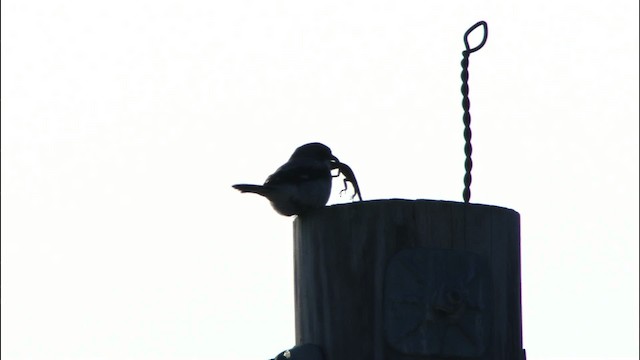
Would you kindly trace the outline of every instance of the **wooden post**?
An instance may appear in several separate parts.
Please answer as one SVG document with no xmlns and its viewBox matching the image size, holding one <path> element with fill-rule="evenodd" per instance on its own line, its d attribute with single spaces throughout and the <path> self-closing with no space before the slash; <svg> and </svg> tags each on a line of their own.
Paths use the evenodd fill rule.
<svg viewBox="0 0 640 360">
<path fill-rule="evenodd" d="M 519 214 L 513 210 L 492 206 L 442 201 L 393 199 L 334 205 L 294 220 L 295 303 L 296 344 L 317 344 L 323 349 L 326 360 L 411 360 L 458 359 L 513 360 L 523 359 L 521 319 L 520 266 L 520 231 Z"/>
</svg>

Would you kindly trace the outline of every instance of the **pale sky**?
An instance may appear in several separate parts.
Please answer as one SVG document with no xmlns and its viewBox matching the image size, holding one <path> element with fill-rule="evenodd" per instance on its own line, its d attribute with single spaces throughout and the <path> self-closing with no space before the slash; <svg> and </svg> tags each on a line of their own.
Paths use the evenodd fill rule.
<svg viewBox="0 0 640 360">
<path fill-rule="evenodd" d="M 638 1 L 393 1 L 85 1 L 3 0 L 2 5 L 2 162 L 1 359 L 267 359 L 294 344 L 292 220 L 275 213 L 264 198 L 237 193 L 230 185 L 241 182 L 262 183 L 300 144 L 322 141 L 355 170 L 365 200 L 395 198 L 462 201 L 463 151 L 460 67 L 463 33 L 480 19 L 489 22 L 489 38 L 484 48 L 471 56 L 470 92 L 474 154 L 472 202 L 511 208 L 521 213 L 523 337 L 529 360 L 638 359 L 638 349 L 638 96 Z M 350 201 L 338 196 L 338 181 L 329 204 Z"/>
</svg>

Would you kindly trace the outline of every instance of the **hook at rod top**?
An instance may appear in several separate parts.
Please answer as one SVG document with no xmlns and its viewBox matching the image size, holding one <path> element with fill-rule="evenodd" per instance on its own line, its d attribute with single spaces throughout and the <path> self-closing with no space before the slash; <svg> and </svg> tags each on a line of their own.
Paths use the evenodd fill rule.
<svg viewBox="0 0 640 360">
<path fill-rule="evenodd" d="M 488 27 L 486 22 L 484 21 L 479 21 L 479 22 L 475 24 L 465 32 L 464 37 L 464 41 L 466 49 L 465 52 L 470 54 L 482 48 L 485 44 L 487 40 L 488 34 Z M 484 27 L 483 28 L 483 37 L 481 43 L 477 46 L 473 48 L 470 48 L 468 41 L 468 37 L 472 31 L 479 27 L 480 26 Z"/>
</svg>

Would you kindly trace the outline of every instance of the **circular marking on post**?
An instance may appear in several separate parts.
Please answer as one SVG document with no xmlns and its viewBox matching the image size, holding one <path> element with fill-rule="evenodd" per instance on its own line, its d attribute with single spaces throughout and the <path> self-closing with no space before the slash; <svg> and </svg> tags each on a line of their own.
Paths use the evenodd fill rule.
<svg viewBox="0 0 640 360">
<path fill-rule="evenodd" d="M 384 293 L 384 315 L 386 340 L 393 349 L 403 354 L 409 355 L 447 357 L 477 357 L 483 355 L 487 346 L 489 324 L 488 297 L 489 292 L 486 266 L 479 255 L 468 251 L 444 249 L 411 248 L 400 251 L 390 261 L 386 269 Z"/>
</svg>

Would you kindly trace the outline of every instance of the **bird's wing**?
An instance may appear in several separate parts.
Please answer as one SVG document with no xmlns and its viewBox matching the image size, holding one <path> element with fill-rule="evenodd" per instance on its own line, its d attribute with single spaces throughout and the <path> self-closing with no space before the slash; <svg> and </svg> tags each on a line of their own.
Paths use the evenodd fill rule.
<svg viewBox="0 0 640 360">
<path fill-rule="evenodd" d="M 314 161 L 306 159 L 301 159 L 299 160 L 293 160 L 286 163 L 276 170 L 276 172 L 269 176 L 265 182 L 265 185 L 275 185 L 287 183 L 297 183 L 330 177 L 330 172 L 328 167 L 324 162 Z"/>
</svg>

